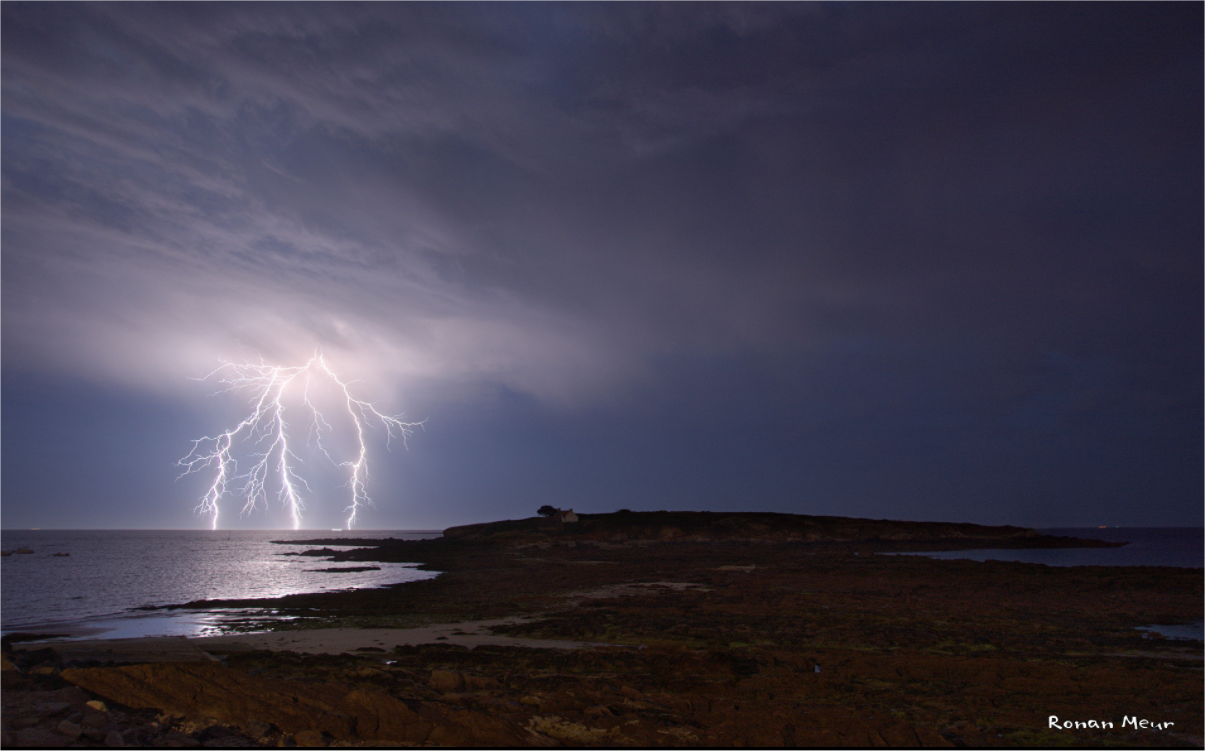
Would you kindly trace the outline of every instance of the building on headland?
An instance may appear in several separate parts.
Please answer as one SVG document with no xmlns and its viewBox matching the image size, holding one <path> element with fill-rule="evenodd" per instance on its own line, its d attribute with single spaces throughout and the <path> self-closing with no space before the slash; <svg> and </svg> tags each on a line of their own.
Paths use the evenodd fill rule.
<svg viewBox="0 0 1205 751">
<path fill-rule="evenodd" d="M 579 518 L 572 509 L 561 509 L 550 506 L 543 506 L 538 512 L 542 518 L 539 524 L 544 527 L 560 527 L 567 523 L 579 522 Z"/>
</svg>

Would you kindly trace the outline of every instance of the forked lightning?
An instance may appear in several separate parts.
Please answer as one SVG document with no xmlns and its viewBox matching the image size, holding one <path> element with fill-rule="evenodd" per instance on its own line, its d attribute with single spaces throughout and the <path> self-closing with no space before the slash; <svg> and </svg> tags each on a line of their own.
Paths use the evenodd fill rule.
<svg viewBox="0 0 1205 751">
<path fill-rule="evenodd" d="M 387 447 L 395 437 L 404 442 L 414 427 L 421 426 L 422 422 L 409 423 L 380 412 L 371 404 L 353 397 L 348 385 L 327 364 L 320 353 L 301 366 L 283 367 L 264 364 L 225 362 L 200 381 L 221 376 L 217 382 L 226 386 L 217 393 L 236 391 L 250 392 L 251 413 L 233 428 L 213 437 L 207 436 L 194 441 L 192 452 L 177 463 L 185 469 L 180 477 L 209 468 L 216 468 L 216 476 L 197 508 L 198 513 L 211 516 L 213 529 L 217 528 L 220 502 L 234 482 L 243 481 L 236 493 L 244 497 L 243 514 L 252 511 L 260 502 L 267 503 L 267 490 L 272 474 L 280 481 L 278 494 L 291 516 L 294 529 L 299 529 L 305 507 L 300 488 L 310 491 L 309 485 L 294 467 L 302 461 L 290 446 L 285 402 L 287 394 L 295 394 L 300 387 L 300 405 L 310 421 L 310 434 L 319 450 L 334 464 L 349 470 L 350 501 L 346 528 L 353 527 L 360 506 L 371 502 L 366 492 L 367 464 L 366 426 L 375 419 L 385 427 Z M 311 399 L 310 386 L 315 379 L 326 380 L 335 385 L 355 430 L 355 444 L 359 451 L 354 461 L 335 461 L 324 439 L 334 429 Z M 261 450 L 251 455 L 252 467 L 240 475 L 234 453 L 235 444 L 248 439 Z"/>
</svg>

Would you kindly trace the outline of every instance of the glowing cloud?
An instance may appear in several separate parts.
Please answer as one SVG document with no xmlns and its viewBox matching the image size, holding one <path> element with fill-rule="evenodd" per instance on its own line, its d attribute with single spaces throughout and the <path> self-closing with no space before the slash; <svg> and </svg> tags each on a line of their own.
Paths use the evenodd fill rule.
<svg viewBox="0 0 1205 751">
<path fill-rule="evenodd" d="M 194 440 L 192 451 L 177 463 L 184 468 L 183 476 L 214 467 L 216 475 L 196 511 L 211 516 L 213 529 L 217 528 L 221 499 L 229 492 L 231 482 L 243 481 L 235 492 L 244 498 L 243 514 L 254 510 L 261 501 L 267 505 L 267 487 L 273 474 L 279 483 L 278 495 L 292 518 L 294 530 L 300 528 L 304 503 L 300 488 L 310 491 L 310 486 L 295 468 L 302 461 L 290 444 L 289 423 L 285 420 L 287 397 L 292 397 L 292 409 L 299 407 L 309 420 L 309 435 L 314 446 L 334 465 L 348 469 L 350 498 L 346 528 L 353 528 L 359 508 L 371 502 L 366 492 L 367 464 L 366 428 L 375 420 L 385 427 L 387 447 L 396 436 L 404 442 L 412 429 L 423 422 L 408 423 L 378 411 L 372 404 L 353 397 L 348 385 L 327 364 L 320 353 L 301 366 L 285 367 L 256 363 L 224 363 L 200 381 L 220 375 L 219 383 L 226 386 L 217 393 L 241 391 L 250 393 L 250 414 L 234 427 L 218 435 Z M 334 384 L 340 412 L 345 412 L 353 427 L 355 459 L 337 462 L 327 443 L 334 429 L 311 396 L 311 388 L 317 380 Z M 250 454 L 251 468 L 240 474 L 235 456 L 236 445 L 249 439 L 258 450 Z"/>
</svg>

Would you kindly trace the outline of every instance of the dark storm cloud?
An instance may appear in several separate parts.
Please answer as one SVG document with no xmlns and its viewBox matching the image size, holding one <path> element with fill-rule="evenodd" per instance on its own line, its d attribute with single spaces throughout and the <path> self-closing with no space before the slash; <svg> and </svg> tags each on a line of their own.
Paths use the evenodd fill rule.
<svg viewBox="0 0 1205 751">
<path fill-rule="evenodd" d="M 802 447 L 823 434 L 848 434 L 850 467 L 871 451 L 904 452 L 884 463 L 961 466 L 962 487 L 1009 474 L 993 462 L 1039 435 L 1081 435 L 1036 461 L 1045 468 L 1104 422 L 1125 446 L 1159 433 L 1187 435 L 1200 420 L 1201 8 L 1192 5 L 602 4 L 7 4 L 3 5 L 4 363 L 9 372 L 63 374 L 171 393 L 224 357 L 296 358 L 320 346 L 349 373 L 438 402 L 495 386 L 578 411 L 655 400 L 673 413 L 665 444 L 723 414 Z M 951 447 L 960 443 L 991 459 L 980 473 Z M 928 460 L 899 447 L 936 434 Z M 782 495 L 799 479 L 789 473 L 766 493 Z"/>
<path fill-rule="evenodd" d="M 690 90 L 680 105 L 615 101 L 582 108 L 559 100 L 578 82 L 557 80 L 559 48 L 534 58 L 486 19 L 470 24 L 445 11 L 366 7 L 306 6 L 285 13 L 256 6 L 236 6 L 215 12 L 203 6 L 65 6 L 10 14 L 6 72 L 8 227 L 17 234 L 29 223 L 54 236 L 54 249 L 38 248 L 41 265 L 52 255 L 66 267 L 53 273 L 60 288 L 96 287 L 98 269 L 122 277 L 102 293 L 122 308 L 135 300 L 166 315 L 116 314 L 121 332 L 89 332 L 80 338 L 96 343 L 134 334 L 157 357 L 178 363 L 182 346 L 210 357 L 231 331 L 262 350 L 307 349 L 317 340 L 349 350 L 396 350 L 422 372 L 511 371 L 516 386 L 567 396 L 612 371 L 636 368 L 632 355 L 590 319 L 600 310 L 563 311 L 563 301 L 581 299 L 582 285 L 600 263 L 608 274 L 584 291 L 646 275 L 625 251 L 583 237 L 601 231 L 583 200 L 580 170 L 590 165 L 623 162 L 658 138 L 691 139 L 727 126 L 734 98 Z M 405 346 L 408 319 L 440 342 Z M 67 329 L 90 317 L 74 307 L 57 311 Z M 30 340 L 62 339 L 32 325 L 17 327 Z M 119 354 L 114 369 L 128 369 L 131 361 Z M 373 334 L 387 316 L 390 331 Z M 358 343 L 340 329 L 356 329 Z"/>
</svg>

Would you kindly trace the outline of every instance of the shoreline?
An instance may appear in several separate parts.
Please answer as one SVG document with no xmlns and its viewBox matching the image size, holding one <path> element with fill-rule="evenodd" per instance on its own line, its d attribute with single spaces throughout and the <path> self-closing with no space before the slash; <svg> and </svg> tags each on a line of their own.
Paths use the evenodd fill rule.
<svg viewBox="0 0 1205 751">
<path fill-rule="evenodd" d="M 1053 744 L 1199 747 L 1202 736 L 1202 643 L 1145 637 L 1136 627 L 1202 620 L 1202 570 L 1132 567 L 1061 567 L 869 554 L 899 542 L 809 543 L 737 540 L 582 539 L 593 532 L 534 526 L 522 535 L 383 544 L 337 552 L 338 560 L 404 559 L 444 573 L 435 578 L 377 589 L 290 596 L 269 601 L 275 613 L 314 619 L 266 633 L 174 640 L 178 659 L 169 659 L 164 641 L 15 644 L 5 696 L 75 686 L 127 715 L 123 732 L 148 746 L 171 730 L 199 742 L 236 735 L 248 745 L 272 746 L 316 739 L 327 745 L 534 746 L 538 745 L 681 746 L 1041 746 Z M 1050 729 L 1045 720 L 1052 714 L 1064 719 L 1143 717 L 1162 729 Z M 191 603 L 181 611 L 262 606 L 263 600 Z M 116 647 L 160 648 L 154 659 L 117 659 Z"/>
<path fill-rule="evenodd" d="M 285 596 L 230 600 L 210 599 L 143 607 L 120 613 L 63 622 L 50 622 L 4 631 L 4 639 L 21 638 L 34 634 L 72 641 L 174 637 L 202 638 L 245 632 L 248 621 L 263 625 L 263 634 L 288 629 L 300 616 L 281 614 L 275 611 L 284 600 L 339 597 L 353 592 L 365 593 L 409 585 L 413 580 L 342 589 L 325 589 Z M 829 540 L 817 541 L 746 539 L 710 541 L 711 543 L 744 545 L 785 544 L 819 555 L 835 554 L 931 556 L 933 560 L 962 560 L 1008 562 L 1030 565 L 1131 567 L 1150 564 L 1059 563 L 988 557 L 991 552 L 1084 551 L 1121 548 L 1129 543 L 1056 535 L 1039 534 L 1017 539 L 993 541 L 1001 544 L 991 548 L 972 547 L 983 539 L 911 540 Z M 442 537 L 419 539 L 390 538 L 319 537 L 314 539 L 270 541 L 275 544 L 312 546 L 301 552 L 286 552 L 278 555 L 314 557 L 316 562 L 406 563 L 408 568 L 435 573 L 421 548 L 447 541 Z M 654 541 L 645 539 L 622 539 L 616 542 L 585 540 L 558 543 L 641 549 Z M 697 539 L 659 539 L 656 544 L 699 544 Z M 540 540 L 536 546 L 549 544 Z"/>
<path fill-rule="evenodd" d="M 164 661 L 164 655 L 173 655 L 173 661 L 204 661 L 210 659 L 207 655 L 262 651 L 289 651 L 304 654 L 336 655 L 359 652 L 388 652 L 398 646 L 437 645 L 456 645 L 471 649 L 480 646 L 516 647 L 536 649 L 576 649 L 614 645 L 598 642 L 525 638 L 496 634 L 490 628 L 518 625 L 530 619 L 505 618 L 480 621 L 468 621 L 409 628 L 384 629 L 335 627 L 288 631 L 260 631 L 201 636 L 152 636 L 106 639 L 53 639 L 22 641 L 12 645 L 16 651 L 32 651 L 51 648 L 66 662 L 115 662 Z"/>
</svg>

